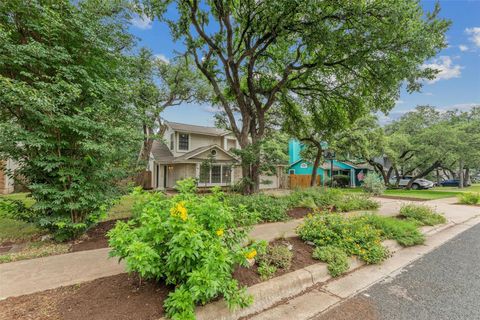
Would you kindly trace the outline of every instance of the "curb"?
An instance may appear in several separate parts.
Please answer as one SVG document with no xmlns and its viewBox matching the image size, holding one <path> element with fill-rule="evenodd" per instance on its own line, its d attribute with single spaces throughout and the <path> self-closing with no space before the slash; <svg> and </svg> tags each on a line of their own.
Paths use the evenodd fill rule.
<svg viewBox="0 0 480 320">
<path fill-rule="evenodd" d="M 247 288 L 247 293 L 252 295 L 254 300 L 253 304 L 247 308 L 230 311 L 223 299 L 196 308 L 196 320 L 235 320 L 261 312 L 272 307 L 283 300 L 300 294 L 304 291 L 318 284 L 327 282 L 333 279 L 328 272 L 326 263 L 318 263 L 274 278 L 264 282 L 259 283 Z M 450 222 L 438 226 L 428 227 L 422 227 L 421 232 L 428 237 L 455 226 L 457 224 Z M 393 254 L 405 248 L 393 240 L 386 240 L 381 243 Z M 350 257 L 349 260 L 350 267 L 347 273 L 351 273 L 367 264 L 355 257 Z M 167 320 L 167 318 L 163 317 L 158 320 Z M 473 219 L 472 217 L 465 222 Z"/>
</svg>

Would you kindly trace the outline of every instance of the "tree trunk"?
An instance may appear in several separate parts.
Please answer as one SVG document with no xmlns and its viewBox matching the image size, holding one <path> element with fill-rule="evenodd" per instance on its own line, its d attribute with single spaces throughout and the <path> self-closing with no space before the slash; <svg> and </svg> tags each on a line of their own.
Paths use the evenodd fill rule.
<svg viewBox="0 0 480 320">
<path fill-rule="evenodd" d="M 464 188 L 464 163 L 463 159 L 460 159 L 459 164 L 459 183 L 458 187 L 460 188 Z"/>
<path fill-rule="evenodd" d="M 464 177 L 465 182 L 465 186 L 469 186 L 467 185 L 471 184 L 469 169 L 469 167 L 466 167 L 465 170 L 465 179 Z"/>
<path fill-rule="evenodd" d="M 311 187 L 316 186 L 317 171 L 320 163 L 320 161 L 322 154 L 322 150 L 321 148 L 317 148 L 317 152 L 313 166 L 312 171 L 310 185 Z"/>
<path fill-rule="evenodd" d="M 417 175 L 412 177 L 408 183 L 406 187 L 406 189 L 411 189 L 412 186 L 415 180 L 421 178 L 425 176 L 435 169 L 441 164 L 437 161 L 429 167 L 424 171 Z"/>
<path fill-rule="evenodd" d="M 440 175 L 438 167 L 436 170 L 436 175 L 437 185 L 440 185 Z"/>
</svg>

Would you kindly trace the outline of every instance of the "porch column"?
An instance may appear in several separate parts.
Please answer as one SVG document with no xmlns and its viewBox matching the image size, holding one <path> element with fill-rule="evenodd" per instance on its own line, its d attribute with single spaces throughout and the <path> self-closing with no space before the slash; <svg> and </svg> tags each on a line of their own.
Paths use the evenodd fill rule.
<svg viewBox="0 0 480 320">
<path fill-rule="evenodd" d="M 351 184 L 350 186 L 352 187 L 356 187 L 355 178 L 355 169 L 351 168 L 353 169 L 350 169 L 350 184 Z"/>
<path fill-rule="evenodd" d="M 195 176 L 198 181 L 199 184 L 200 176 L 200 165 L 201 164 L 197 163 L 195 165 Z"/>
</svg>

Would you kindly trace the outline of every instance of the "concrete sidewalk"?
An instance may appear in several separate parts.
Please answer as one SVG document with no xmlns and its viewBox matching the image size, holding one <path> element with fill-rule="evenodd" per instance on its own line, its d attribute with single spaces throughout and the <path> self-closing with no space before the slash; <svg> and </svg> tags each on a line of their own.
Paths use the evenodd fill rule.
<svg viewBox="0 0 480 320">
<path fill-rule="evenodd" d="M 125 272 L 124 264 L 117 264 L 117 259 L 108 259 L 108 248 L 84 251 L 16 262 L 0 264 L 0 300 L 12 296 L 17 296 L 92 280 Z M 295 228 L 301 223 L 302 219 L 284 222 L 270 223 L 257 225 L 250 234 L 250 238 L 269 241 L 278 238 L 295 236 Z M 424 203 L 434 207 L 440 212 L 444 213 L 449 222 L 455 224 L 461 223 L 480 214 L 480 207 L 454 205 L 449 201 L 442 199 L 443 201 L 438 200 L 425 202 Z M 381 204 L 378 214 L 387 215 L 396 215 L 403 204 L 411 202 L 408 201 L 376 198 Z"/>
</svg>

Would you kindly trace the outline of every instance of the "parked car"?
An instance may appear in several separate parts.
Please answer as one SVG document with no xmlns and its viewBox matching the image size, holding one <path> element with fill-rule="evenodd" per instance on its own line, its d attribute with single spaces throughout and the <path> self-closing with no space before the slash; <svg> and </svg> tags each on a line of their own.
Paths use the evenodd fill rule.
<svg viewBox="0 0 480 320">
<path fill-rule="evenodd" d="M 428 189 L 432 188 L 435 184 L 431 181 L 426 179 L 417 179 L 413 181 L 411 188 L 415 190 L 420 189 Z M 406 187 L 411 179 L 412 179 L 412 176 L 404 176 L 400 179 L 399 183 L 399 187 Z M 393 176 L 390 180 L 390 184 L 394 185 L 397 181 L 397 177 Z"/>
<path fill-rule="evenodd" d="M 460 180 L 458 179 L 449 179 L 441 182 L 440 185 L 443 187 L 458 187 L 460 184 Z M 464 186 L 470 186 L 471 184 L 465 181 L 464 184 Z"/>
</svg>

